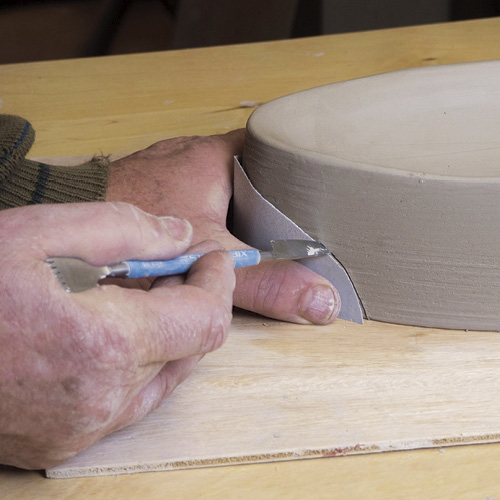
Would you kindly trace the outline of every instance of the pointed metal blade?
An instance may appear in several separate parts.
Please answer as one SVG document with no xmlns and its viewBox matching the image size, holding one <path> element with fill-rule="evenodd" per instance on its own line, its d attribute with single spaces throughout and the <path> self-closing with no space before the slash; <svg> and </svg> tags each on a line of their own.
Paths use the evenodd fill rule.
<svg viewBox="0 0 500 500">
<path fill-rule="evenodd" d="M 291 240 L 272 240 L 271 243 L 272 249 L 271 253 L 274 259 L 280 259 L 295 260 L 329 254 L 329 250 L 321 243 L 315 241 L 307 240 L 289 239 Z"/>
</svg>

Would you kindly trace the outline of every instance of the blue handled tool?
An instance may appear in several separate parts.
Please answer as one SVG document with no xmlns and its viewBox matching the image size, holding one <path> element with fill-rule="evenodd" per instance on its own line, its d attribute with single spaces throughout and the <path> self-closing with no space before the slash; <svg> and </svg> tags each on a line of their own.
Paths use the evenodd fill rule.
<svg viewBox="0 0 500 500">
<path fill-rule="evenodd" d="M 170 260 L 158 261 L 145 261 L 129 260 L 119 264 L 117 270 L 119 274 L 112 274 L 115 276 L 121 275 L 122 265 L 126 273 L 124 277 L 131 278 L 139 278 L 181 274 L 189 271 L 194 262 L 205 254 L 201 253 L 196 254 L 186 254 Z M 229 251 L 235 262 L 235 267 L 244 267 L 258 264 L 261 260 L 261 252 L 252 248 L 247 250 L 233 250 Z M 109 266 L 111 270 L 115 266 Z"/>
<path fill-rule="evenodd" d="M 101 279 L 108 277 L 135 278 L 142 278 L 181 274 L 187 272 L 196 261 L 205 254 L 198 253 L 196 254 L 186 254 L 170 260 L 158 261 L 145 261 L 129 260 L 106 266 L 93 266 L 78 258 L 64 257 L 53 257 L 46 260 L 64 289 L 69 292 L 80 292 L 95 287 Z M 328 249 L 320 243 L 307 240 L 271 240 L 272 251 L 262 251 L 251 249 L 232 250 L 228 252 L 234 257 L 235 267 L 244 267 L 256 265 L 262 261 L 271 259 L 290 260 L 295 260 L 329 254 Z"/>
</svg>

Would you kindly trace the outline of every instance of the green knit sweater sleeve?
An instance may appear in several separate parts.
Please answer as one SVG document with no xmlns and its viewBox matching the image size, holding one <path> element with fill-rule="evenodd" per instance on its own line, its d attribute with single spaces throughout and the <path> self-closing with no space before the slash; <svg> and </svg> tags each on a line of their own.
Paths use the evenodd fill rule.
<svg viewBox="0 0 500 500">
<path fill-rule="evenodd" d="M 19 117 L 10 115 L 0 115 L 0 209 L 43 203 L 63 203 L 93 201 L 104 201 L 109 173 L 109 160 L 104 157 L 96 157 L 86 163 L 76 166 L 56 166 L 25 159 L 25 157 L 34 142 L 35 134 L 33 128 L 29 122 Z"/>
</svg>

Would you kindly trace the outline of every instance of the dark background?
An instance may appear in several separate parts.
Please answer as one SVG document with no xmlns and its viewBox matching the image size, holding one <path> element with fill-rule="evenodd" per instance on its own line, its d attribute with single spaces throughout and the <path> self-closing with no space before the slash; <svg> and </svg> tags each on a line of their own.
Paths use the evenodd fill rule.
<svg viewBox="0 0 500 500">
<path fill-rule="evenodd" d="M 0 0 L 0 64 L 43 60 L 153 51 L 280 39 L 459 20 L 485 17 L 500 16 L 500 0 Z"/>
</svg>

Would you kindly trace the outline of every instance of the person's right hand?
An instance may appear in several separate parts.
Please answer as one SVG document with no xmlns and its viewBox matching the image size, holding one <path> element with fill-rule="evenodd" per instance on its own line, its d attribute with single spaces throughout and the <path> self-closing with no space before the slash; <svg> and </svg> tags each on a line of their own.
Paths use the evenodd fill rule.
<svg viewBox="0 0 500 500">
<path fill-rule="evenodd" d="M 235 282 L 232 257 L 225 252 L 213 251 L 197 261 L 185 279 L 166 280 L 148 291 L 105 285 L 80 293 L 68 293 L 63 290 L 45 261 L 48 257 L 63 256 L 79 257 L 94 265 L 103 265 L 127 259 L 151 260 L 172 258 L 186 251 L 191 243 L 192 227 L 183 219 L 154 217 L 126 203 L 89 203 L 85 204 L 42 205 L 5 210 L 0 215 L 0 463 L 29 469 L 50 467 L 74 455 L 109 433 L 142 418 L 156 407 L 192 370 L 202 355 L 219 347 L 225 339 L 231 322 L 232 294 Z M 215 243 L 207 243 L 203 250 L 219 248 Z"/>
</svg>

